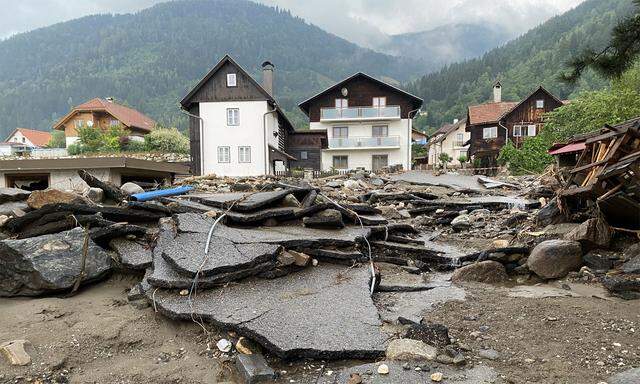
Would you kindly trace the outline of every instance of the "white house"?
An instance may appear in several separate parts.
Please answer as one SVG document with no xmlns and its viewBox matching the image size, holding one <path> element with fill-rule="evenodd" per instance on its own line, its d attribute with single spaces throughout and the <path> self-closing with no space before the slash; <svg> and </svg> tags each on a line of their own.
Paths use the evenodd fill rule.
<svg viewBox="0 0 640 384">
<path fill-rule="evenodd" d="M 227 54 L 181 101 L 183 111 L 190 116 L 190 134 L 192 169 L 193 174 L 215 174 L 221 176 L 257 176 L 287 170 L 289 161 L 296 159 L 285 151 L 287 136 L 294 133 L 293 126 L 284 114 L 273 97 L 273 79 L 274 65 L 268 62 L 263 62 L 263 85 L 259 84 L 238 64 Z"/>
<path fill-rule="evenodd" d="M 309 117 L 311 131 L 327 131 L 328 147 L 322 150 L 321 164 L 322 170 L 341 169 L 362 169 L 375 171 L 386 166 L 400 165 L 406 170 L 411 167 L 412 120 L 419 111 L 423 101 L 419 98 L 391 85 L 363 73 L 356 73 L 299 104 L 303 112 Z"/>
<path fill-rule="evenodd" d="M 446 124 L 434 133 L 428 142 L 428 163 L 436 165 L 440 163 L 439 157 L 443 153 L 447 153 L 452 160 L 449 164 L 456 165 L 460 165 L 459 159 L 463 156 L 468 159 L 468 152 L 469 144 L 466 143 L 470 140 L 471 133 L 466 132 L 466 119 L 461 120 L 455 119 L 453 124 Z"/>
</svg>

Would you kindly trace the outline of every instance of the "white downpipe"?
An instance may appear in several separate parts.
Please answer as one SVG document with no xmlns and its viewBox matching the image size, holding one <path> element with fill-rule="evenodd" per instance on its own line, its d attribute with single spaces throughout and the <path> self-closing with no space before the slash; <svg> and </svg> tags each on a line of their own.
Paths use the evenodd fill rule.
<svg viewBox="0 0 640 384">
<path fill-rule="evenodd" d="M 413 113 L 415 118 L 415 114 L 422 108 L 418 108 L 409 112 L 407 116 L 408 118 L 408 132 L 407 163 L 407 171 L 411 171 L 411 165 L 412 145 L 412 119 L 411 114 Z"/>
<path fill-rule="evenodd" d="M 274 108 L 273 110 L 269 110 L 263 114 L 263 138 L 265 155 L 264 159 L 265 163 L 265 176 L 270 174 L 269 173 L 269 162 L 268 157 L 269 153 L 269 149 L 267 137 L 267 126 L 266 119 L 267 115 L 268 115 L 277 111 L 278 110 Z"/>
</svg>

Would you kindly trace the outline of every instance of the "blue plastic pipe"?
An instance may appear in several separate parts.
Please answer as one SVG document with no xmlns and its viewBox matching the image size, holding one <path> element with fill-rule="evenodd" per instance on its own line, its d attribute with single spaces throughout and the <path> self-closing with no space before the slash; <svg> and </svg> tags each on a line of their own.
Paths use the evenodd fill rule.
<svg viewBox="0 0 640 384">
<path fill-rule="evenodd" d="M 182 186 L 176 188 L 155 190 L 147 192 L 139 193 L 131 195 L 132 200 L 142 202 L 157 199 L 155 198 L 173 196 L 185 194 L 190 191 L 194 189 L 192 186 Z"/>
</svg>

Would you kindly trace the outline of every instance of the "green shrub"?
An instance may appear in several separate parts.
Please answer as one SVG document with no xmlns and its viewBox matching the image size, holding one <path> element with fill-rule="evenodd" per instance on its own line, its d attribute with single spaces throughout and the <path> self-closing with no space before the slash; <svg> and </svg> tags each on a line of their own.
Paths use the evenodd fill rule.
<svg viewBox="0 0 640 384">
<path fill-rule="evenodd" d="M 52 131 L 51 136 L 51 138 L 49 142 L 46 146 L 48 148 L 65 148 L 66 146 L 66 136 L 64 131 Z"/>
<path fill-rule="evenodd" d="M 467 156 L 463 155 L 461 155 L 458 157 L 458 161 L 462 164 L 467 162 L 468 160 Z"/>
<path fill-rule="evenodd" d="M 147 148 L 145 142 L 143 141 L 127 140 L 123 145 L 123 150 L 130 152 L 146 152 Z"/>
<path fill-rule="evenodd" d="M 118 125 L 110 127 L 104 130 L 96 126 L 84 126 L 77 129 L 79 140 L 83 153 L 102 152 L 119 152 L 123 149 L 121 144 L 128 133 L 124 128 Z"/>
<path fill-rule="evenodd" d="M 75 155 L 79 155 L 85 152 L 84 149 L 81 144 L 77 143 L 76 143 L 69 145 L 67 148 L 67 152 L 68 154 L 73 156 Z"/>
<path fill-rule="evenodd" d="M 189 139 L 175 128 L 156 128 L 144 137 L 147 150 L 168 153 L 189 153 Z"/>
</svg>

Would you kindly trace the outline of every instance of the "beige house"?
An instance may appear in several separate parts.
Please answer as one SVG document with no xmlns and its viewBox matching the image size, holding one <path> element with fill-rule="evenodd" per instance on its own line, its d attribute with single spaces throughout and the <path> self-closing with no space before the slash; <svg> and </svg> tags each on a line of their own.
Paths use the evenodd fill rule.
<svg viewBox="0 0 640 384">
<path fill-rule="evenodd" d="M 52 127 L 55 130 L 65 131 L 66 146 L 73 144 L 78 140 L 78 128 L 86 126 L 93 127 L 98 127 L 104 130 L 114 126 L 120 126 L 129 131 L 129 139 L 141 141 L 144 135 L 150 132 L 156 125 L 155 121 L 142 113 L 136 110 L 117 103 L 111 99 L 104 99 L 96 98 L 75 107 Z"/>
<path fill-rule="evenodd" d="M 468 150 L 469 146 L 467 143 L 470 139 L 470 133 L 465 131 L 466 127 L 466 119 L 460 120 L 456 119 L 452 124 L 446 124 L 435 132 L 427 144 L 428 148 L 428 164 L 432 165 L 436 165 L 440 163 L 439 157 L 443 153 L 447 153 L 452 160 L 449 164 L 456 166 L 462 165 L 458 159 L 462 156 L 468 157 Z"/>
</svg>

